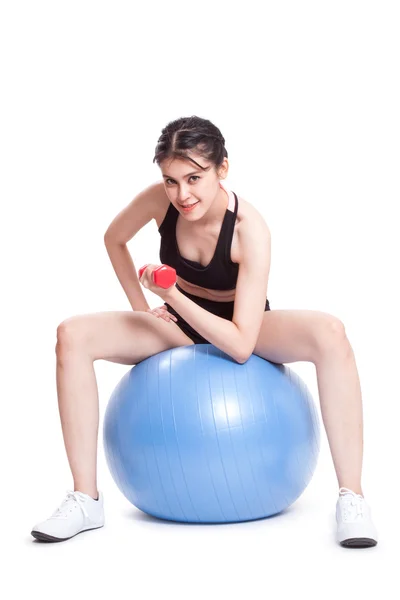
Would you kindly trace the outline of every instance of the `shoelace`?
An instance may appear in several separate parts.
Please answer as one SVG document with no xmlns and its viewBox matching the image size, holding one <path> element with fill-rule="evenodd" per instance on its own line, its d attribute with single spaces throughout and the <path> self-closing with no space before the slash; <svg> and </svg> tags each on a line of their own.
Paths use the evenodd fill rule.
<svg viewBox="0 0 400 600">
<path fill-rule="evenodd" d="M 364 499 L 362 495 L 358 494 L 347 488 L 343 487 L 342 486 L 339 490 L 339 495 L 342 496 L 349 494 L 351 495 L 351 499 L 349 503 L 351 506 L 355 506 L 356 508 L 356 517 L 362 515 L 363 515 L 363 513 Z"/>
<path fill-rule="evenodd" d="M 88 515 L 84 505 L 85 501 L 85 497 L 81 492 L 77 491 L 67 491 L 67 494 L 60 507 L 56 510 L 52 516 L 54 518 L 66 518 L 68 511 L 71 511 L 71 504 L 76 504 L 80 507 L 86 518 Z"/>
</svg>

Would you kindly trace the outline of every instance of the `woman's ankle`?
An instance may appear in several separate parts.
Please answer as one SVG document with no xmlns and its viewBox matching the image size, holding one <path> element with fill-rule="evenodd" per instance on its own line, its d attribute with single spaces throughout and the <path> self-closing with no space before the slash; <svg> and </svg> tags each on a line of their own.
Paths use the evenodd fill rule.
<svg viewBox="0 0 400 600">
<path fill-rule="evenodd" d="M 95 500 L 98 500 L 99 496 L 97 488 L 96 488 L 85 486 L 74 485 L 74 491 L 78 491 L 87 495 L 91 497 Z"/>
</svg>

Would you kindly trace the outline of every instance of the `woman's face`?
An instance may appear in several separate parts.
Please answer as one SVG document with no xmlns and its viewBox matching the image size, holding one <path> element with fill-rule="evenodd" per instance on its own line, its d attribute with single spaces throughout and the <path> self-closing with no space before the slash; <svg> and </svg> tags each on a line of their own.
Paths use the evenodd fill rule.
<svg viewBox="0 0 400 600">
<path fill-rule="evenodd" d="M 208 170 L 203 170 L 196 166 L 192 161 L 178 158 L 171 159 L 167 159 L 160 164 L 163 177 L 165 190 L 170 201 L 182 215 L 191 220 L 196 220 L 206 213 L 220 192 L 219 178 L 214 165 L 194 153 L 190 153 L 191 158 Z M 184 207 L 194 206 L 189 210 Z"/>
</svg>

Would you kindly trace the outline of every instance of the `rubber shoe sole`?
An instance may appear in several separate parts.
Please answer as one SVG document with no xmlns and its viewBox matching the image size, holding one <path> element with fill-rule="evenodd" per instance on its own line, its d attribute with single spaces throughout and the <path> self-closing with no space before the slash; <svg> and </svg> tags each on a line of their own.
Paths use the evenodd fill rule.
<svg viewBox="0 0 400 600">
<path fill-rule="evenodd" d="M 38 531 L 32 530 L 31 535 L 36 539 L 41 542 L 60 542 L 68 540 L 73 538 L 80 534 L 91 530 L 101 528 L 105 526 L 103 525 L 94 527 L 90 527 L 82 530 L 71 536 L 64 538 L 58 538 Z"/>
<path fill-rule="evenodd" d="M 377 545 L 377 541 L 371 538 L 350 538 L 340 542 L 340 545 L 346 547 L 353 548 L 357 548 L 372 547 Z"/>
</svg>

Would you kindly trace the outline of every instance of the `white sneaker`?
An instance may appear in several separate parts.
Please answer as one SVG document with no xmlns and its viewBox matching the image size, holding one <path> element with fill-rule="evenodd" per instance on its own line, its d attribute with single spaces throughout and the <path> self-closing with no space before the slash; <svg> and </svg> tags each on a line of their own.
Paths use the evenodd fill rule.
<svg viewBox="0 0 400 600">
<path fill-rule="evenodd" d="M 336 507 L 337 535 L 337 540 L 342 546 L 358 548 L 375 546 L 378 540 L 377 532 L 371 518 L 371 510 L 364 498 L 359 494 L 357 494 L 347 488 L 341 487 L 339 490 L 339 496 Z"/>
<path fill-rule="evenodd" d="M 57 542 L 67 540 L 81 532 L 91 529 L 103 527 L 104 523 L 104 502 L 102 492 L 98 491 L 99 497 L 97 501 L 87 494 L 77 491 L 67 491 L 66 497 L 50 518 L 35 525 L 31 531 L 31 535 L 40 541 L 51 542 Z"/>
</svg>

